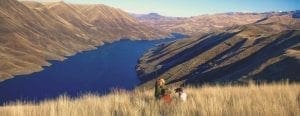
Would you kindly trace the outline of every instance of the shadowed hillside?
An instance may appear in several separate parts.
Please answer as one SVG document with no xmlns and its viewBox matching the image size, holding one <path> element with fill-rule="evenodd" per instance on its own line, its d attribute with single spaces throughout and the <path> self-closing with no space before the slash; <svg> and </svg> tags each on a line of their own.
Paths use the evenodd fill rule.
<svg viewBox="0 0 300 116">
<path fill-rule="evenodd" d="M 103 5 L 77 5 L 67 4 L 63 2 L 40 4 L 42 3 L 24 1 L 23 4 L 15 0 L 0 0 L 0 77 L 0 81 L 10 78 L 15 75 L 26 74 L 42 70 L 42 66 L 47 66 L 51 65 L 46 60 L 61 60 L 65 59 L 65 56 L 69 56 L 81 51 L 93 49 L 97 46 L 101 45 L 105 42 L 112 42 L 122 38 L 139 39 L 154 39 L 166 37 L 168 34 L 142 24 L 119 9 L 117 9 Z"/>
<path fill-rule="evenodd" d="M 155 79 L 159 78 L 163 78 L 167 80 L 168 84 L 174 85 L 191 84 L 202 84 L 208 82 L 216 83 L 231 82 L 242 82 L 250 80 L 271 81 L 278 81 L 284 79 L 289 79 L 295 81 L 300 81 L 300 73 L 296 70 L 300 69 L 299 50 L 296 49 L 300 46 L 300 43 L 299 19 L 293 18 L 291 14 L 278 14 L 256 22 L 256 23 L 240 26 L 231 27 L 224 31 L 212 33 L 202 36 L 195 36 L 191 38 L 159 46 L 148 51 L 140 60 L 137 70 L 140 78 L 143 82 L 142 87 L 148 87 L 154 84 Z"/>
</svg>

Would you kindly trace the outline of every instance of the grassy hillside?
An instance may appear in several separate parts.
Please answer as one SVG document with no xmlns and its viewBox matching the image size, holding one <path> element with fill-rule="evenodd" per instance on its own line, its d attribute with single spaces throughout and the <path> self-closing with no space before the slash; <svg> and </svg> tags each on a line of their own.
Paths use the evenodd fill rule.
<svg viewBox="0 0 300 116">
<path fill-rule="evenodd" d="M 8 104 L 5 106 L 0 107 L 0 114 L 4 116 L 77 116 L 122 115 L 168 115 L 172 116 L 177 115 L 213 115 L 217 116 L 222 115 L 266 115 L 271 116 L 300 115 L 300 84 L 288 84 L 282 83 L 280 84 L 275 84 L 261 85 L 259 86 L 252 84 L 248 86 L 215 86 L 191 87 L 187 89 L 188 98 L 186 102 L 181 102 L 176 99 L 170 105 L 166 104 L 161 101 L 157 101 L 154 99 L 152 90 L 131 92 L 119 91 L 103 96 L 91 95 L 85 95 L 79 98 L 73 99 L 63 96 L 55 100 L 48 100 L 37 104 L 20 102 Z M 173 99 L 176 98 L 175 93 Z"/>
<path fill-rule="evenodd" d="M 193 84 L 214 83 L 233 82 L 242 83 L 250 80 L 261 81 L 279 81 L 288 79 L 292 81 L 300 81 L 300 72 L 296 69 L 300 68 L 299 50 L 293 48 L 300 47 L 300 20 L 292 17 L 290 13 L 283 15 L 274 15 L 255 23 L 246 25 L 229 28 L 223 31 L 199 36 L 194 36 L 190 38 L 180 40 L 167 44 L 162 44 L 150 50 L 141 57 L 137 66 L 138 77 L 139 76 L 143 83 L 141 87 L 147 87 L 152 86 L 157 78 L 164 78 L 168 84 L 178 85 Z"/>
</svg>

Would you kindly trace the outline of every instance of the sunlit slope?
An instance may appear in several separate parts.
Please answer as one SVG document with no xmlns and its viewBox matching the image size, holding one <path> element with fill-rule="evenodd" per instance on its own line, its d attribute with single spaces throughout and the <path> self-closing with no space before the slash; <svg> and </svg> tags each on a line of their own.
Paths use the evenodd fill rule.
<svg viewBox="0 0 300 116">
<path fill-rule="evenodd" d="M 141 87 L 147 87 L 153 84 L 157 78 L 165 78 L 168 84 L 186 84 L 190 83 L 197 84 L 201 84 L 207 82 L 242 82 L 250 80 L 269 81 L 276 81 L 288 79 L 296 81 L 300 80 L 300 74 L 298 69 L 300 69 L 298 48 L 300 45 L 299 19 L 292 18 L 290 15 L 281 15 L 279 16 L 274 16 L 260 21 L 256 23 L 240 26 L 233 27 L 223 31 L 204 35 L 205 36 L 197 36 L 187 39 L 159 46 L 148 51 L 140 60 L 137 70 L 140 78 L 144 82 Z"/>
<path fill-rule="evenodd" d="M 270 85 L 264 85 L 256 86 L 258 85 L 242 86 L 204 86 L 200 88 L 191 87 L 186 89 L 188 97 L 186 102 L 178 101 L 177 94 L 173 94 L 173 100 L 171 104 L 165 104 L 164 102 L 155 100 L 152 90 L 128 92 L 122 92 L 122 91 L 102 96 L 92 95 L 86 95 L 80 98 L 73 99 L 66 97 L 61 97 L 55 100 L 48 100 L 37 104 L 22 102 L 1 106 L 0 111 L 1 115 L 8 116 L 36 116 L 47 115 L 64 116 L 68 115 L 77 116 L 96 116 L 103 115 L 107 116 L 112 115 L 128 115 L 132 116 L 149 115 L 179 116 L 186 115 L 192 116 L 207 115 L 213 116 L 228 115 L 247 115 L 251 116 L 256 115 L 285 116 L 296 115 L 294 116 L 300 115 L 299 105 L 299 97 L 300 87 L 296 84 L 274 84 Z"/>
<path fill-rule="evenodd" d="M 168 34 L 157 30 L 140 23 L 132 18 L 127 13 L 117 9 L 103 5 L 93 5 L 99 8 L 97 12 L 93 11 L 93 14 L 98 16 L 101 12 L 101 16 L 92 18 L 87 12 L 92 12 L 92 11 L 86 11 L 74 5 L 62 2 L 41 4 L 36 2 L 23 2 L 21 3 L 15 0 L 0 0 L 0 70 L 0 81 L 10 78 L 15 75 L 32 73 L 33 72 L 42 70 L 42 66 L 49 65 L 46 60 L 62 60 L 66 56 L 72 55 L 80 51 L 93 49 L 97 46 L 101 45 L 105 42 L 112 42 L 122 38 L 139 39 L 157 39 L 167 36 Z M 108 20 L 101 18 L 105 16 Z M 97 22 L 100 23 L 98 26 Z"/>
<path fill-rule="evenodd" d="M 151 26 L 171 32 L 176 32 L 185 34 L 190 35 L 200 35 L 216 31 L 222 30 L 229 27 L 233 26 L 249 24 L 263 19 L 268 16 L 267 14 L 257 13 L 223 13 L 207 15 L 202 15 L 190 17 L 170 17 L 162 16 L 158 14 L 154 13 L 149 13 L 151 14 L 143 15 L 132 15 L 134 16 L 143 23 Z"/>
</svg>

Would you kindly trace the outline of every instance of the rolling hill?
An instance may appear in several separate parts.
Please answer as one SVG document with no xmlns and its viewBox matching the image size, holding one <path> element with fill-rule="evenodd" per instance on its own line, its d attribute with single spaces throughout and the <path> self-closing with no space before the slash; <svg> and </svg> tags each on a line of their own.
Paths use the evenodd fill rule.
<svg viewBox="0 0 300 116">
<path fill-rule="evenodd" d="M 255 13 L 251 13 L 231 12 L 227 13 L 211 14 L 188 17 L 171 17 L 163 16 L 159 14 L 155 13 L 143 14 L 133 14 L 131 15 L 137 18 L 137 19 L 143 23 L 151 26 L 155 28 L 161 29 L 165 31 L 171 32 L 175 32 L 184 34 L 192 36 L 202 36 L 209 33 L 223 31 L 234 26 L 240 26 L 257 22 L 267 19 L 270 17 L 274 17 L 282 15 L 291 15 L 295 18 L 299 15 L 299 11 L 292 11 L 288 12 L 275 12 Z"/>
<path fill-rule="evenodd" d="M 93 49 L 97 46 L 104 44 L 104 42 L 112 42 L 123 38 L 138 39 L 156 39 L 168 36 L 168 34 L 145 25 L 136 20 L 124 11 L 103 5 L 79 5 L 67 4 L 63 2 L 41 4 L 41 3 L 26 1 L 22 3 L 16 0 L 0 0 L 0 77 L 0 81 L 11 78 L 15 75 L 27 74 L 42 70 L 42 66 L 49 66 L 48 60 L 61 60 L 65 59 L 65 56 L 69 56 L 81 51 Z"/>
<path fill-rule="evenodd" d="M 143 23 L 151 26 L 155 28 L 162 29 L 169 32 L 175 32 L 190 35 L 201 35 L 216 31 L 221 31 L 225 28 L 231 27 L 233 26 L 249 24 L 263 19 L 268 16 L 267 14 L 257 13 L 223 13 L 207 15 L 202 15 L 190 17 L 168 17 L 160 15 L 156 13 L 150 13 L 148 14 L 139 14 L 141 15 L 133 14 L 134 18 L 135 17 Z"/>
<path fill-rule="evenodd" d="M 230 82 L 242 83 L 250 80 L 265 81 L 278 81 L 286 79 L 293 81 L 300 81 L 300 74 L 298 69 L 300 69 L 299 49 L 300 43 L 300 23 L 298 18 L 294 18 L 292 13 L 272 13 L 267 17 L 254 23 L 240 26 L 234 26 L 222 31 L 210 33 L 205 35 L 197 36 L 167 44 L 162 44 L 150 50 L 141 58 L 137 67 L 137 71 L 140 78 L 143 82 L 141 87 L 148 87 L 154 84 L 156 78 L 165 78 L 169 85 L 178 85 L 193 84 L 200 85 L 204 83 L 225 83 Z"/>
</svg>

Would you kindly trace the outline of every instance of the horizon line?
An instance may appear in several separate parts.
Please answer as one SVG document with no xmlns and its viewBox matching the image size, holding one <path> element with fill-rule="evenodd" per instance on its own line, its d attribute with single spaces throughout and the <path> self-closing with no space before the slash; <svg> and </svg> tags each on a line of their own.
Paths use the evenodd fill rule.
<svg viewBox="0 0 300 116">
<path fill-rule="evenodd" d="M 291 12 L 295 11 L 295 12 L 300 10 L 300 9 L 282 10 L 277 10 L 259 11 L 233 11 L 215 12 L 201 13 L 194 15 L 186 16 L 182 16 L 168 15 L 164 13 L 160 12 L 154 12 L 150 11 L 140 12 L 129 11 L 125 9 L 110 5 L 102 3 L 74 3 L 63 0 L 55 1 L 45 1 L 27 0 L 18 0 L 16 1 L 23 2 L 27 2 L 25 1 L 31 2 L 35 2 L 43 4 L 48 3 L 65 3 L 71 5 L 103 5 L 117 9 L 123 10 L 129 14 L 145 15 L 153 13 L 159 14 L 159 15 L 167 17 L 183 17 L 181 18 L 188 17 L 192 17 L 204 15 L 214 15 L 218 14 L 235 13 L 276 13 Z"/>
</svg>

